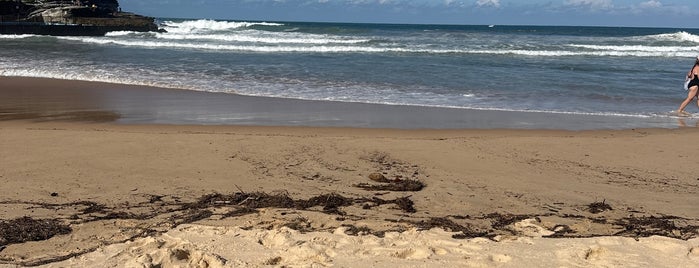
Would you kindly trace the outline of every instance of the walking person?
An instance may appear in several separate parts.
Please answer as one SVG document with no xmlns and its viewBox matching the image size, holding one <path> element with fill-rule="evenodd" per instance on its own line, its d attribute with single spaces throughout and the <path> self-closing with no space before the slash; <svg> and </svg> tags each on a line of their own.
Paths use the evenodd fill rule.
<svg viewBox="0 0 699 268">
<path fill-rule="evenodd" d="M 677 112 L 679 116 L 686 116 L 691 115 L 684 110 L 689 103 L 696 97 L 699 90 L 699 56 L 695 59 L 695 63 L 691 70 L 687 74 L 686 78 L 689 82 L 687 87 L 688 89 L 688 93 L 687 97 L 681 104 Z M 699 99 L 697 104 L 699 107 Z"/>
</svg>

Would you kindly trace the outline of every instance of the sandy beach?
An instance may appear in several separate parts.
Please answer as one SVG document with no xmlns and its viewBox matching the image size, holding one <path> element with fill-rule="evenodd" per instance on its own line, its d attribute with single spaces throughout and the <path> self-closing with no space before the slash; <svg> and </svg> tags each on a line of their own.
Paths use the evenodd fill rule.
<svg viewBox="0 0 699 268">
<path fill-rule="evenodd" d="M 405 123 L 387 124 L 406 108 L 370 106 L 249 97 L 120 85 L 23 78 L 0 78 L 0 238 L 0 267 L 44 265 L 50 267 L 244 267 L 278 266 L 301 267 L 397 267 L 459 266 L 464 267 L 699 267 L 699 168 L 696 164 L 698 128 L 591 130 L 504 129 L 406 129 Z M 161 102 L 145 106 L 156 95 L 198 119 L 200 108 L 234 100 L 253 104 L 238 108 L 258 114 L 268 106 L 298 118 L 317 108 L 312 114 L 348 110 L 367 111 L 371 127 L 272 126 L 278 120 L 242 122 L 238 125 L 143 121 L 157 112 L 172 111 Z M 416 108 L 413 112 L 431 118 L 459 118 L 460 114 Z M 395 117 L 368 114 L 391 110 Z M 350 113 L 349 118 L 362 118 L 362 113 Z M 503 115 L 488 113 L 487 118 Z M 544 117 L 534 122 L 552 120 Z"/>
</svg>

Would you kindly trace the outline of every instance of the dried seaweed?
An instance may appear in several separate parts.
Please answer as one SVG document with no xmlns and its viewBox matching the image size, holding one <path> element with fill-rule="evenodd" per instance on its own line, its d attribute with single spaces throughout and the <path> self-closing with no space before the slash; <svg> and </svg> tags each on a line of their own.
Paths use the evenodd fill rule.
<svg viewBox="0 0 699 268">
<path fill-rule="evenodd" d="M 267 260 L 262 264 L 264 265 L 277 265 L 281 262 L 282 258 L 283 257 L 278 256 Z"/>
<path fill-rule="evenodd" d="M 265 208 L 269 207 L 284 208 L 291 208 L 295 207 L 295 201 L 285 194 L 278 194 L 272 195 L 261 192 L 245 193 L 240 192 L 229 195 L 225 195 L 217 193 L 205 195 L 199 198 L 197 202 L 183 205 L 187 208 L 204 208 L 213 206 L 236 205 L 244 206 L 250 208 Z"/>
<path fill-rule="evenodd" d="M 601 201 L 603 202 L 595 202 L 588 205 L 588 210 L 590 213 L 597 214 L 608 210 L 612 210 L 612 207 L 608 204 L 605 203 L 606 200 Z"/>
<path fill-rule="evenodd" d="M 454 232 L 460 232 L 451 236 L 454 238 L 457 239 L 462 239 L 478 237 L 486 237 L 490 235 L 486 232 L 482 232 L 476 231 L 469 227 L 457 223 L 445 217 L 433 217 L 428 220 L 424 221 L 416 222 L 412 222 L 418 229 L 422 230 L 426 230 L 434 228 L 440 228 L 447 231 Z"/>
<path fill-rule="evenodd" d="M 143 203 L 121 205 L 114 207 L 90 201 L 82 201 L 60 204 L 22 202 L 22 204 L 35 205 L 49 209 L 75 208 L 80 213 L 66 217 L 74 223 L 103 220 L 122 219 L 142 220 L 158 216 L 169 215 L 164 221 L 165 226 L 172 227 L 209 218 L 213 215 L 212 209 L 225 207 L 230 211 L 223 214 L 221 218 L 234 217 L 255 213 L 261 208 L 286 208 L 304 210 L 316 210 L 321 207 L 323 212 L 329 214 L 347 215 L 341 209 L 350 206 L 355 206 L 367 209 L 390 204 L 396 205 L 390 209 L 399 209 L 407 214 L 416 212 L 415 205 L 409 196 L 389 200 L 373 197 L 350 198 L 334 193 L 317 195 L 306 199 L 294 199 L 286 193 L 278 193 L 270 194 L 262 192 L 247 193 L 242 191 L 230 194 L 213 193 L 205 195 L 191 202 L 182 202 L 175 198 L 171 201 L 163 201 L 164 196 L 148 195 Z M 512 232 L 509 226 L 522 220 L 542 216 L 554 216 L 575 219 L 587 219 L 597 223 L 619 226 L 622 230 L 614 235 L 638 237 L 657 235 L 682 239 L 690 239 L 699 236 L 699 226 L 694 225 L 696 220 L 669 216 L 631 217 L 615 220 L 600 219 L 582 215 L 556 214 L 519 215 L 498 213 L 491 213 L 480 216 L 458 216 L 436 217 L 420 220 L 395 220 L 403 223 L 400 228 L 408 228 L 412 226 L 422 230 L 434 228 L 439 228 L 455 233 L 452 237 L 458 239 L 481 237 L 492 238 L 504 232 Z M 71 233 L 70 226 L 62 225 L 60 220 L 36 220 L 26 217 L 7 221 L 0 221 L 0 249 L 8 244 L 47 239 L 55 235 Z M 308 219 L 297 218 L 283 225 L 302 232 L 318 231 L 318 227 L 314 227 Z M 369 234 L 381 237 L 388 231 L 376 231 L 369 228 L 345 224 L 347 235 Z M 547 237 L 583 237 L 566 225 L 558 225 L 553 228 L 554 234 Z M 603 201 L 588 205 L 589 211 L 595 213 L 613 209 Z M 399 182 L 410 182 L 411 180 L 396 180 L 378 186 L 398 185 L 405 188 Z M 143 209 L 150 208 L 150 212 L 143 214 L 134 214 L 131 209 Z M 38 260 L 44 264 L 66 256 L 63 256 L 49 260 Z M 149 230 L 149 235 L 167 230 Z M 590 236 L 611 234 L 590 234 Z"/>
<path fill-rule="evenodd" d="M 312 207 L 318 206 L 322 206 L 324 211 L 329 212 L 336 212 L 338 208 L 348 206 L 354 204 L 354 199 L 347 198 L 337 194 L 326 194 L 313 197 L 307 200 L 302 200 L 296 201 L 296 207 L 300 209 L 306 209 Z"/>
<path fill-rule="evenodd" d="M 667 216 L 659 217 L 649 216 L 651 217 L 629 217 L 616 221 L 614 224 L 621 226 L 625 229 L 615 234 L 616 235 L 642 237 L 647 237 L 657 235 L 685 240 L 696 237 L 699 232 L 699 226 L 687 224 L 679 224 L 687 220 L 676 217 L 671 217 Z"/>
<path fill-rule="evenodd" d="M 283 226 L 301 232 L 309 232 L 314 231 L 308 219 L 299 217 L 289 222 L 284 224 Z"/>
<path fill-rule="evenodd" d="M 497 213 L 489 213 L 482 218 L 489 219 L 493 222 L 491 224 L 492 228 L 499 230 L 516 222 L 531 218 L 536 216 L 527 214 L 521 215 L 505 214 Z"/>
<path fill-rule="evenodd" d="M 0 221 L 0 246 L 17 243 L 21 243 L 29 241 L 35 241 L 46 240 L 56 235 L 68 234 L 73 231 L 70 227 L 61 223 L 59 220 L 51 219 L 45 219 L 39 220 L 28 217 L 24 217 L 6 221 Z"/>
<path fill-rule="evenodd" d="M 83 205 L 88 206 L 81 211 L 85 214 L 94 213 L 104 213 L 107 206 L 90 201 L 82 201 L 80 202 L 76 202 L 75 204 Z"/>
<path fill-rule="evenodd" d="M 185 215 L 181 215 L 174 217 L 172 217 L 171 220 L 173 227 L 177 226 L 178 225 L 190 223 L 194 222 L 208 218 L 214 214 L 209 210 L 204 210 L 190 209 L 192 210 L 188 210 L 183 214 Z"/>
<path fill-rule="evenodd" d="M 237 217 L 255 213 L 259 212 L 256 209 L 244 207 L 241 207 L 237 209 L 236 210 L 225 213 L 222 217 L 222 218 Z"/>
<path fill-rule="evenodd" d="M 398 206 L 398 208 L 405 212 L 410 213 L 414 213 L 417 211 L 414 207 L 414 202 L 408 197 L 404 197 L 398 198 L 391 200 L 386 200 L 375 197 L 370 199 L 364 198 L 357 199 L 358 202 L 362 202 L 366 203 L 361 207 L 364 209 L 369 209 L 373 207 L 378 206 L 389 204 L 394 204 Z M 371 202 L 373 204 L 367 204 Z"/>
<path fill-rule="evenodd" d="M 385 191 L 408 192 L 413 192 L 420 191 L 425 188 L 425 184 L 420 181 L 411 179 L 404 180 L 397 180 L 382 184 L 372 184 L 362 183 L 354 185 L 356 187 L 371 191 Z"/>
</svg>

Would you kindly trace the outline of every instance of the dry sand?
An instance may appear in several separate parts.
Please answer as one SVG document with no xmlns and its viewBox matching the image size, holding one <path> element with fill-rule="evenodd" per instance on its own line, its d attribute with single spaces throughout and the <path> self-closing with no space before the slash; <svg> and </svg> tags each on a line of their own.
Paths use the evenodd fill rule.
<svg viewBox="0 0 699 268">
<path fill-rule="evenodd" d="M 128 125 L 96 122 L 116 118 L 110 111 L 65 108 L 62 101 L 51 112 L 0 109 L 5 119 L 24 119 L 0 122 L 0 267 L 22 265 L 45 265 L 55 267 L 103 267 L 276 266 L 393 267 L 397 266 L 548 267 L 699 267 L 699 166 L 697 162 L 699 128 L 584 131 L 532 130 L 411 130 L 340 128 L 161 125 Z M 426 185 L 421 189 L 406 189 L 415 180 Z"/>
<path fill-rule="evenodd" d="M 9 220 L 27 216 L 36 219 L 57 219 L 72 230 L 43 241 L 8 244 L 0 253 L 2 263 L 32 265 L 68 259 L 61 265 L 80 266 L 205 262 L 229 266 L 273 263 L 284 265 L 393 266 L 397 264 L 415 266 L 458 265 L 487 266 L 626 266 L 688 267 L 699 265 L 697 254 L 699 170 L 695 158 L 699 145 L 690 141 L 697 138 L 697 129 L 601 131 L 570 132 L 566 131 L 481 130 L 425 131 L 362 129 L 210 126 L 137 126 L 79 123 L 4 121 L 0 125 L 1 218 Z M 392 185 L 369 180 L 369 174 L 377 172 L 392 180 L 416 179 L 427 186 L 418 192 L 370 191 L 355 186 L 362 184 Z M 383 202 L 406 198 L 414 203 L 415 213 Z M 320 195 L 324 199 L 314 206 L 306 207 L 300 204 Z M 276 202 L 264 203 L 276 196 L 288 197 L 285 202 Z M 593 214 L 589 205 L 594 203 L 603 211 Z M 526 238 L 548 236 L 565 238 Z"/>
</svg>

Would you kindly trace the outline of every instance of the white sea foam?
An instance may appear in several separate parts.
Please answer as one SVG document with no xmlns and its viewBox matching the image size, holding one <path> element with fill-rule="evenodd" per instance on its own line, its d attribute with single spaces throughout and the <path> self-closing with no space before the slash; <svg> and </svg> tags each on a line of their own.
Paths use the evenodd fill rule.
<svg viewBox="0 0 699 268">
<path fill-rule="evenodd" d="M 589 56 L 604 57 L 608 56 L 617 57 L 690 57 L 695 54 L 695 52 L 689 51 L 617 51 L 611 50 L 603 51 L 605 50 L 597 51 L 579 51 L 557 50 L 550 51 L 544 50 L 475 50 L 471 51 L 466 51 L 462 53 L 485 54 L 507 55 L 507 54 L 523 56 L 548 57 L 580 56 Z"/>
<path fill-rule="evenodd" d="M 234 22 L 203 20 L 196 21 L 187 21 L 179 23 L 167 22 L 165 28 L 168 32 L 155 34 L 158 39 L 179 40 L 204 40 L 234 42 L 243 42 L 266 43 L 274 44 L 279 43 L 316 44 L 353 44 L 369 42 L 371 39 L 362 38 L 358 39 L 337 36 L 283 31 L 279 32 L 254 30 L 246 28 L 258 25 L 269 26 L 282 26 L 284 24 L 260 22 Z M 120 36 L 129 35 L 129 32 L 115 32 L 107 36 Z M 224 31 L 224 30 L 236 29 L 236 31 Z"/>
<path fill-rule="evenodd" d="M 112 37 L 121 36 L 125 36 L 136 33 L 137 32 L 129 31 L 112 31 L 114 32 L 109 32 L 105 34 L 105 36 Z"/>
<path fill-rule="evenodd" d="M 679 31 L 681 32 L 670 33 L 647 36 L 641 37 L 644 38 L 648 38 L 653 40 L 664 41 L 673 41 L 688 42 L 692 42 L 699 43 L 699 35 L 695 35 L 684 31 Z"/>
<path fill-rule="evenodd" d="M 111 32 L 107 32 L 104 37 L 113 38 L 127 39 L 127 38 L 136 40 L 141 39 L 153 39 L 159 33 L 153 32 L 143 32 L 123 31 L 115 31 Z"/>
<path fill-rule="evenodd" d="M 244 28 L 260 25 L 263 26 L 283 26 L 283 24 L 262 22 L 234 22 L 226 21 L 204 20 L 195 20 L 193 21 L 185 21 L 181 22 L 165 21 L 163 25 L 166 31 L 173 33 L 192 33 L 196 32 L 219 31 Z"/>
<path fill-rule="evenodd" d="M 595 50 L 608 51 L 634 52 L 657 52 L 661 53 L 674 52 L 694 52 L 699 50 L 699 46 L 686 47 L 678 46 L 653 46 L 631 45 L 612 46 L 610 45 L 582 45 L 570 44 L 569 46 L 577 48 L 582 48 Z"/>
<path fill-rule="evenodd" d="M 255 31 L 255 33 L 231 34 L 190 34 L 168 33 L 159 33 L 155 36 L 159 39 L 170 40 L 207 40 L 233 42 L 266 43 L 269 44 L 354 44 L 365 43 L 371 41 L 370 39 L 344 39 L 323 35 L 276 33 L 269 33 L 263 34 Z"/>
<path fill-rule="evenodd" d="M 23 39 L 31 37 L 36 37 L 37 35 L 26 34 L 16 35 L 4 35 L 0 34 L 0 39 Z"/>
<path fill-rule="evenodd" d="M 423 52 L 428 53 L 432 51 L 428 50 L 414 50 L 402 48 L 386 48 L 359 46 L 267 46 L 245 45 L 233 45 L 209 43 L 192 43 L 174 42 L 152 41 L 139 41 L 123 40 L 95 37 L 59 37 L 59 39 L 77 41 L 87 43 L 100 44 L 105 45 L 110 44 L 134 47 L 159 48 L 194 49 L 221 51 L 269 52 L 315 52 L 319 53 L 348 52 L 363 52 L 370 53 L 393 52 Z M 437 50 L 431 52 L 439 53 Z"/>
<path fill-rule="evenodd" d="M 342 40 L 322 39 L 278 39 L 252 38 L 242 39 L 251 42 L 256 42 L 267 45 L 238 44 L 190 42 L 174 39 L 170 40 L 166 39 L 157 40 L 149 39 L 123 39 L 104 37 L 58 37 L 59 39 L 104 45 L 117 45 L 131 47 L 158 48 L 187 49 L 218 51 L 228 51 L 266 53 L 396 53 L 456 54 L 478 54 L 511 55 L 535 57 L 595 56 L 632 57 L 691 57 L 695 55 L 699 47 L 674 47 L 624 46 L 578 45 L 572 44 L 568 45 L 572 50 L 538 50 L 516 49 L 433 49 L 402 47 L 372 46 L 360 45 L 367 40 L 347 40 L 343 44 Z M 180 35 L 183 40 L 197 39 Z M 209 37 L 220 38 L 222 37 L 213 35 Z M 582 50 L 578 48 L 583 48 L 589 50 Z"/>
<path fill-rule="evenodd" d="M 132 77 L 108 76 L 102 75 L 91 75 L 84 72 L 53 71 L 48 69 L 36 68 L 31 69 L 16 69 L 0 70 L 0 76 L 15 77 L 24 77 L 47 78 L 66 80 L 81 81 L 99 82 L 120 84 L 158 87 L 182 89 L 187 90 L 200 90 L 192 87 L 184 87 L 177 83 L 167 83 L 155 81 L 143 80 L 135 79 Z"/>
</svg>

